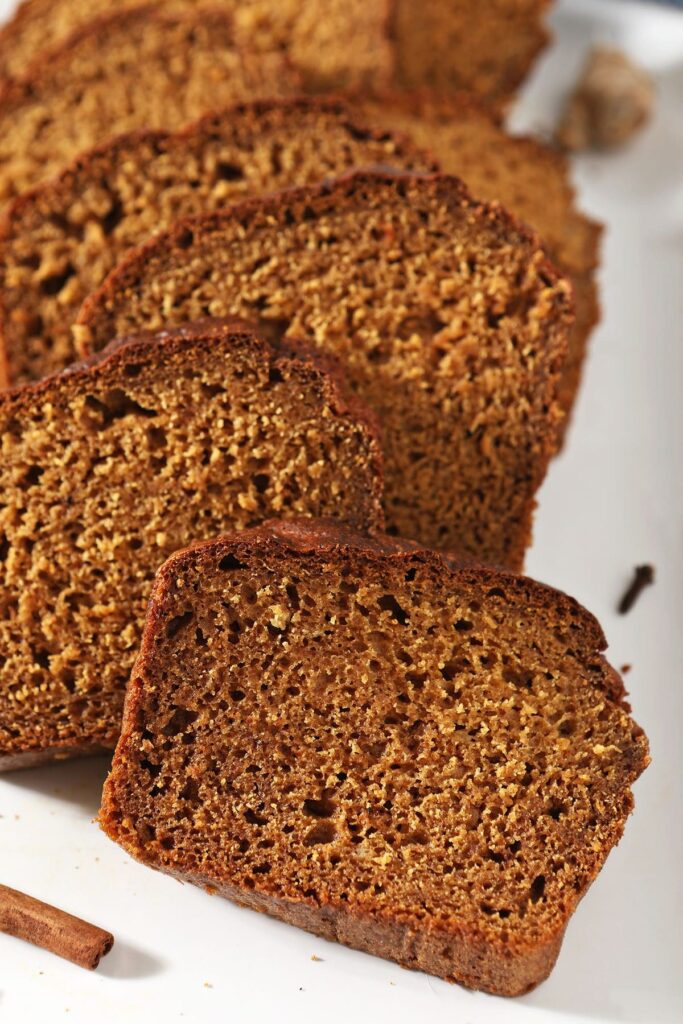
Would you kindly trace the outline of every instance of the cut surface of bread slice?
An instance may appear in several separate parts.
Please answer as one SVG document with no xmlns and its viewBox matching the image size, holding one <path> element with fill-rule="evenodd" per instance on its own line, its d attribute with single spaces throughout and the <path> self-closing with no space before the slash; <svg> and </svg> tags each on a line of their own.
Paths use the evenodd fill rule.
<svg viewBox="0 0 683 1024">
<path fill-rule="evenodd" d="M 62 46 L 31 67 L 25 76 L 7 84 L 0 94 L 0 203 L 55 173 L 81 152 L 116 134 L 138 128 L 174 129 L 216 107 L 236 100 L 283 95 L 297 90 L 299 80 L 280 52 L 258 53 L 237 49 L 232 18 L 215 9 L 174 14 L 160 6 L 137 8 L 94 21 L 72 36 Z"/>
<path fill-rule="evenodd" d="M 544 23 L 549 0 L 463 0 L 448 2 L 441 0 L 394 0 L 393 32 L 396 50 L 396 84 L 403 89 L 431 88 L 445 94 L 462 88 L 476 93 L 497 105 L 504 105 L 513 95 L 528 73 L 534 61 L 550 38 Z"/>
<path fill-rule="evenodd" d="M 432 151 L 442 170 L 462 178 L 474 196 L 488 202 L 496 201 L 538 231 L 554 263 L 572 281 L 576 319 L 569 336 L 568 356 L 561 380 L 559 397 L 567 425 L 579 384 L 589 336 L 599 317 L 596 277 L 602 226 L 578 210 L 567 160 L 555 150 L 530 137 L 511 135 L 498 125 L 485 106 L 471 96 L 462 93 L 449 99 L 426 95 L 391 94 L 359 103 L 359 113 L 372 123 L 406 133 L 418 144 Z"/>
<path fill-rule="evenodd" d="M 386 509 L 391 532 L 439 547 L 458 549 L 490 562 L 519 568 L 529 539 L 534 496 L 556 442 L 558 415 L 554 394 L 566 349 L 569 285 L 548 265 L 539 241 L 499 209 L 475 203 L 457 179 L 438 175 L 396 175 L 369 172 L 236 205 L 227 211 L 184 220 L 131 253 L 82 309 L 76 335 L 84 349 L 98 350 L 112 338 L 140 327 L 156 327 L 208 314 L 254 318 L 283 335 L 299 337 L 340 358 L 356 391 L 381 417 L 386 472 Z"/>
<path fill-rule="evenodd" d="M 0 345 L 4 347 L 7 372 L 5 384 L 38 379 L 65 367 L 76 358 L 71 328 L 83 299 L 99 287 L 127 250 L 182 216 L 224 207 L 234 200 L 337 175 L 353 167 L 384 165 L 406 170 L 432 170 L 435 164 L 406 139 L 359 126 L 346 105 L 332 100 L 275 100 L 238 105 L 208 116 L 176 133 L 140 132 L 123 135 L 83 155 L 59 176 L 11 202 L 0 230 Z"/>
<path fill-rule="evenodd" d="M 156 577 L 140 652 L 128 689 L 122 734 L 104 792 L 100 821 L 108 835 L 145 863 L 321 935 L 469 986 L 504 995 L 521 994 L 542 981 L 552 968 L 571 914 L 622 833 L 633 802 L 630 787 L 648 762 L 647 739 L 628 714 L 621 679 L 600 654 L 606 643 L 596 619 L 565 595 L 523 577 L 468 565 L 384 536 L 362 537 L 333 523 L 290 520 L 198 545 L 172 556 Z"/>
<path fill-rule="evenodd" d="M 239 43 L 249 48 L 282 48 L 302 75 L 305 86 L 312 91 L 342 87 L 379 89 L 391 84 L 402 88 L 431 87 L 446 92 L 461 88 L 472 90 L 496 103 L 506 102 L 523 80 L 548 38 L 543 22 L 548 0 L 455 0 L 421 0 L 303 0 L 221 0 L 213 5 L 232 14 Z M 97 16 L 136 7 L 140 0 L 25 0 L 12 20 L 0 32 L 0 76 L 19 76 L 47 48 L 56 46 Z M 196 10 L 199 0 L 167 0 L 166 9 Z"/>
<path fill-rule="evenodd" d="M 236 22 L 246 46 L 255 44 L 264 50 L 278 44 L 287 54 L 293 65 L 301 74 L 307 91 L 315 92 L 348 87 L 361 90 L 370 85 L 374 88 L 388 87 L 393 80 L 396 58 L 391 33 L 392 0 L 317 0 L 243 0 L 236 14 Z"/>
<path fill-rule="evenodd" d="M 389 36 L 390 0 L 326 0 L 322 5 L 320 0 L 209 0 L 203 6 L 228 13 L 233 18 L 236 42 L 251 50 L 283 50 L 301 73 L 304 85 L 310 90 L 317 91 L 331 87 L 361 87 L 371 81 L 375 86 L 388 85 L 392 79 L 395 60 Z M 63 43 L 69 35 L 99 16 L 116 13 L 140 6 L 140 0 L 25 0 L 14 17 L 0 32 L 0 77 L 20 77 L 40 54 Z M 195 11 L 200 4 L 197 0 L 166 0 L 165 10 Z"/>
<path fill-rule="evenodd" d="M 152 579 L 158 566 L 170 553 L 194 539 L 257 523 L 273 514 L 332 514 L 366 528 L 380 522 L 380 455 L 373 427 L 355 399 L 346 400 L 337 378 L 318 366 L 316 357 L 278 351 L 242 325 L 208 321 L 163 334 L 120 342 L 91 363 L 0 397 L 1 480 L 0 549 L 0 769 L 115 745 L 125 687 L 134 659 Z"/>
</svg>

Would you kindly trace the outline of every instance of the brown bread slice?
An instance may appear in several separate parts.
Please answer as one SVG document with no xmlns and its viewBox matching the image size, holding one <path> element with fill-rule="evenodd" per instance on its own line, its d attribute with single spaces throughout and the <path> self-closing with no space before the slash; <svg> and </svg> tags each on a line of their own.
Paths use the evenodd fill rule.
<svg viewBox="0 0 683 1024">
<path fill-rule="evenodd" d="M 82 155 L 64 173 L 11 202 L 0 230 L 0 347 L 4 348 L 6 367 L 5 384 L 37 379 L 65 367 L 76 357 L 71 328 L 83 300 L 102 283 L 127 250 L 180 217 L 225 206 L 234 200 L 293 185 L 319 181 L 354 167 L 382 164 L 406 170 L 430 170 L 435 164 L 406 139 L 359 126 L 347 106 L 334 100 L 292 100 L 245 103 L 209 115 L 176 133 L 131 132 Z"/>
<path fill-rule="evenodd" d="M 142 862 L 321 935 L 476 988 L 503 995 L 525 993 L 545 978 L 554 964 L 568 920 L 620 836 L 633 803 L 630 786 L 648 763 L 647 739 L 629 715 L 621 680 L 601 654 L 606 642 L 597 621 L 571 598 L 522 576 L 449 561 L 444 556 L 382 536 L 362 537 L 336 524 L 291 520 L 194 546 L 171 557 L 156 578 L 140 652 L 128 689 L 122 734 L 104 792 L 100 823 L 109 835 Z"/>
<path fill-rule="evenodd" d="M 464 180 L 473 195 L 488 202 L 497 201 L 538 231 L 554 263 L 573 285 L 576 320 L 570 332 L 568 355 L 560 385 L 559 400 L 566 417 L 562 427 L 566 429 L 578 388 L 590 333 L 599 319 L 599 309 L 596 275 L 602 226 L 578 210 L 568 162 L 558 151 L 529 136 L 512 136 L 504 130 L 483 104 L 470 95 L 461 93 L 450 99 L 414 94 L 388 94 L 382 97 L 358 102 L 359 112 L 372 123 L 406 133 L 418 144 L 432 151 L 444 172 L 456 174 Z"/>
<path fill-rule="evenodd" d="M 98 350 L 111 338 L 143 326 L 152 328 L 208 314 L 257 318 L 273 332 L 299 337 L 340 358 L 357 393 L 378 413 L 382 423 L 386 473 L 386 512 L 392 532 L 436 546 L 462 550 L 490 562 L 519 567 L 529 540 L 534 497 L 556 442 L 556 384 L 566 349 L 569 287 L 547 263 L 539 241 L 498 208 L 477 204 L 455 177 L 365 173 L 236 205 L 229 210 L 182 221 L 131 253 L 82 309 L 76 330 L 83 349 Z"/>
<path fill-rule="evenodd" d="M 372 425 L 355 401 L 348 404 L 337 380 L 308 356 L 274 348 L 245 326 L 218 321 L 192 325 L 163 334 L 122 341 L 90 363 L 0 397 L 0 493 L 0 769 L 115 746 L 124 691 L 137 648 L 150 586 L 156 569 L 169 554 L 193 539 L 255 524 L 274 514 L 332 514 L 366 528 L 381 522 L 379 449 Z"/>
<path fill-rule="evenodd" d="M 394 56 L 389 34 L 391 0 L 205 0 L 205 5 L 229 14 L 233 18 L 237 42 L 251 50 L 283 49 L 300 72 L 307 89 L 317 91 L 331 87 L 359 87 L 371 82 L 376 86 L 388 85 L 393 77 Z M 138 7 L 141 0 L 25 0 L 9 23 L 0 30 L 0 77 L 13 77 L 25 73 L 27 66 L 48 49 L 61 45 L 69 35 L 97 17 Z M 200 0 L 166 0 L 165 10 L 196 11 Z"/>
<path fill-rule="evenodd" d="M 55 173 L 76 155 L 117 133 L 139 128 L 175 128 L 217 106 L 236 100 L 289 94 L 297 89 L 299 80 L 280 52 L 258 53 L 237 49 L 232 18 L 218 10 L 204 8 L 178 13 L 159 5 L 136 8 L 93 21 L 76 33 L 60 47 L 32 65 L 23 78 L 7 83 L 0 93 L 0 203 Z"/>
<path fill-rule="evenodd" d="M 220 0 L 213 5 L 232 14 L 239 42 L 250 48 L 283 48 L 302 75 L 307 89 L 315 91 L 337 87 L 382 88 L 392 83 L 401 88 L 430 87 L 446 92 L 465 87 L 499 104 L 507 101 L 521 83 L 549 37 L 543 23 L 549 0 L 447 0 L 290 0 Z M 28 64 L 48 46 L 59 45 L 72 32 L 100 14 L 136 7 L 136 0 L 26 0 L 0 35 L 0 75 L 23 74 Z M 173 0 L 168 9 L 195 10 L 198 0 Z"/>
</svg>

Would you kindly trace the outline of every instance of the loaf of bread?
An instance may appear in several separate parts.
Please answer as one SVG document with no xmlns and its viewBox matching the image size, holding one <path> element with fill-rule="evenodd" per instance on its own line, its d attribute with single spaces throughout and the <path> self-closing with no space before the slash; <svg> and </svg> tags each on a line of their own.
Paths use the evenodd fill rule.
<svg viewBox="0 0 683 1024">
<path fill-rule="evenodd" d="M 462 88 L 476 92 L 499 104 L 510 97 L 525 77 L 548 37 L 543 22 L 549 0 L 422 0 L 419 4 L 412 0 L 215 0 L 208 5 L 231 13 L 239 41 L 251 49 L 283 49 L 301 72 L 306 89 L 314 91 L 340 87 L 379 89 L 391 84 L 404 88 L 430 87 L 445 91 Z M 135 7 L 141 0 L 24 0 L 14 18 L 0 33 L 0 76 L 23 74 L 28 64 L 98 15 Z M 196 10 L 198 0 L 168 0 L 167 9 Z"/>
<path fill-rule="evenodd" d="M 391 531 L 436 547 L 454 548 L 493 563 L 519 568 L 529 540 L 534 497 L 555 446 L 559 413 L 554 397 L 566 350 L 570 286 L 548 264 L 538 239 L 503 212 L 475 202 L 455 177 L 369 172 L 236 205 L 231 209 L 181 221 L 131 253 L 83 307 L 76 330 L 83 351 L 97 351 L 112 338 L 145 327 L 155 328 L 204 315 L 235 315 L 257 320 L 282 335 L 300 337 L 342 359 L 356 392 L 377 412 L 382 423 L 386 473 L 386 512 Z"/>
<path fill-rule="evenodd" d="M 432 150 L 443 171 L 456 174 L 463 179 L 474 196 L 487 201 L 500 201 L 504 207 L 537 230 L 543 240 L 554 263 L 572 282 L 576 319 L 569 335 L 568 355 L 560 385 L 559 400 L 565 415 L 563 430 L 567 425 L 578 387 L 590 333 L 599 319 L 596 272 L 598 266 L 601 226 L 577 208 L 567 160 L 556 150 L 530 137 L 512 136 L 499 125 L 486 107 L 471 96 L 461 93 L 449 99 L 425 95 L 393 93 L 371 100 L 356 101 L 360 115 L 371 123 L 406 133 L 418 144 Z"/>
<path fill-rule="evenodd" d="M 232 18 L 216 9 L 187 11 L 177 14 L 160 5 L 137 8 L 95 20 L 70 37 L 62 47 L 30 66 L 25 76 L 8 83 L 0 92 L 0 204 L 58 171 L 77 154 L 120 132 L 141 128 L 174 129 L 212 109 L 235 100 L 284 95 L 297 90 L 300 81 L 280 52 L 258 53 L 236 48 Z"/>
<path fill-rule="evenodd" d="M 98 287 L 127 250 L 182 216 L 222 207 L 239 198 L 324 179 L 354 167 L 382 164 L 405 170 L 433 170 L 433 162 L 406 139 L 361 127 L 344 104 L 334 100 L 274 100 L 237 105 L 210 115 L 175 133 L 141 131 L 124 135 L 82 155 L 64 173 L 12 201 L 0 229 L 0 341 L 6 372 L 0 385 L 38 379 L 67 366 L 76 357 L 71 328 L 83 300 Z"/>
<path fill-rule="evenodd" d="M 333 514 L 366 529 L 381 522 L 379 449 L 372 424 L 355 400 L 347 400 L 336 377 L 318 366 L 315 357 L 276 349 L 243 326 L 210 321 L 163 334 L 121 342 L 89 364 L 0 396 L 0 491 L 0 769 L 114 747 L 118 732 L 124 692 L 137 647 L 151 582 L 160 563 L 177 548 L 227 529 L 246 527 L 274 514 Z"/>
<path fill-rule="evenodd" d="M 571 598 L 523 577 L 465 564 L 384 536 L 366 537 L 332 523 L 292 520 L 193 546 L 171 557 L 156 577 L 139 655 L 127 691 L 123 730 L 104 792 L 100 821 L 108 835 L 142 862 L 325 937 L 500 996 L 525 993 L 545 978 L 554 964 L 570 916 L 620 837 L 633 803 L 630 787 L 648 763 L 647 739 L 629 715 L 621 680 L 601 654 L 606 642 L 597 621 Z"/>
</svg>

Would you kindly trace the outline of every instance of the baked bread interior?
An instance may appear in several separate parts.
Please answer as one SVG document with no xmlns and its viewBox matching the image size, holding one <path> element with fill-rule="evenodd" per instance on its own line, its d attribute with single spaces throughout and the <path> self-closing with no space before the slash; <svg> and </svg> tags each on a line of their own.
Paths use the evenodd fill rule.
<svg viewBox="0 0 683 1024">
<path fill-rule="evenodd" d="M 548 262 L 539 240 L 500 209 L 475 202 L 457 179 L 453 177 L 362 172 L 318 186 L 297 189 L 235 205 L 230 209 L 181 221 L 130 253 L 82 309 L 75 331 L 83 351 L 100 349 L 111 337 L 208 315 L 235 315 L 257 320 L 282 336 L 297 336 L 341 359 L 353 388 L 381 418 L 386 472 L 386 512 L 391 531 L 433 546 L 461 550 L 485 561 L 519 568 L 529 540 L 534 497 L 556 444 L 560 413 L 554 397 L 566 352 L 570 288 Z"/>
<path fill-rule="evenodd" d="M 363 537 L 334 523 L 290 520 L 201 544 L 172 556 L 156 577 L 139 655 L 127 694 L 123 730 L 104 792 L 100 821 L 107 834 L 142 862 L 321 935 L 469 986 L 507 996 L 526 992 L 545 978 L 553 966 L 569 918 L 616 843 L 633 804 L 630 787 L 648 762 L 647 739 L 630 717 L 622 682 L 603 657 L 604 637 L 597 621 L 571 598 L 523 577 L 462 563 L 384 536 Z"/>
<path fill-rule="evenodd" d="M 177 12 L 160 4 L 135 8 L 92 20 L 59 47 L 31 65 L 24 75 L 5 84 L 0 93 L 0 204 L 56 173 L 79 153 L 121 132 L 139 128 L 172 129 L 232 101 L 291 94 L 299 89 L 300 81 L 280 51 L 256 53 L 236 46 L 233 19 L 218 7 Z"/>
<path fill-rule="evenodd" d="M 255 524 L 274 514 L 332 514 L 364 528 L 380 524 L 380 456 L 373 425 L 356 400 L 345 398 L 341 380 L 317 363 L 317 357 L 279 350 L 242 325 L 214 322 L 183 327 L 168 333 L 122 341 L 89 364 L 0 396 L 0 491 L 0 768 L 20 767 L 53 757 L 113 748 L 118 734 L 124 691 L 138 645 L 151 583 L 157 568 L 170 553 L 196 539 Z"/>
<path fill-rule="evenodd" d="M 128 250 L 181 217 L 224 207 L 239 199 L 334 176 L 352 168 L 383 165 L 402 170 L 433 170 L 433 161 L 406 139 L 381 130 L 365 129 L 345 104 L 334 100 L 293 99 L 259 101 L 237 105 L 207 116 L 175 133 L 141 131 L 122 135 L 86 153 L 55 178 L 18 197 L 10 205 L 0 229 L 0 347 L 4 348 L 6 384 L 38 379 L 63 368 L 76 358 L 71 328 L 83 300 L 99 286 Z"/>
<path fill-rule="evenodd" d="M 461 177 L 474 196 L 488 202 L 499 201 L 505 208 L 538 231 L 553 262 L 572 284 L 575 320 L 568 337 L 568 354 L 560 382 L 559 401 L 565 417 L 561 430 L 566 430 L 579 385 L 589 337 L 600 315 L 596 275 L 599 264 L 602 226 L 578 208 L 567 159 L 555 149 L 529 136 L 512 135 L 501 126 L 488 107 L 470 94 L 460 93 L 452 97 L 395 93 L 372 99 L 366 97 L 355 103 L 360 117 L 384 128 L 406 133 L 418 144 L 434 154 L 442 170 Z"/>
<path fill-rule="evenodd" d="M 543 23 L 549 0 L 458 0 L 423 0 L 419 4 L 411 0 L 220 0 L 220 8 L 233 17 L 238 40 L 249 49 L 282 49 L 301 73 L 306 89 L 316 91 L 333 88 L 378 89 L 392 85 L 402 88 L 435 88 L 447 92 L 461 87 L 478 93 L 497 104 L 505 103 L 524 79 L 549 36 Z M 22 75 L 31 64 L 97 16 L 138 6 L 141 0 L 24 0 L 13 18 L 0 32 L 0 77 Z M 197 10 L 197 0 L 166 0 L 165 9 Z"/>
<path fill-rule="evenodd" d="M 395 83 L 402 89 L 432 89 L 444 94 L 462 89 L 476 93 L 495 106 L 504 107 L 528 74 L 536 58 L 550 38 L 544 22 L 549 0 L 462 0 L 394 0 L 392 30 L 395 41 L 396 59 Z"/>
<path fill-rule="evenodd" d="M 252 51 L 283 50 L 301 73 L 304 86 L 311 91 L 332 88 L 388 85 L 393 77 L 394 57 L 389 34 L 388 0 L 233 0 L 203 0 L 202 7 L 223 12 L 233 19 L 236 42 Z M 81 30 L 96 18 L 137 8 L 142 0 L 24 0 L 15 15 L 0 31 L 0 78 L 22 76 L 28 67 L 65 42 L 72 33 Z M 194 13 L 200 5 L 197 0 L 164 0 L 163 9 Z"/>
</svg>

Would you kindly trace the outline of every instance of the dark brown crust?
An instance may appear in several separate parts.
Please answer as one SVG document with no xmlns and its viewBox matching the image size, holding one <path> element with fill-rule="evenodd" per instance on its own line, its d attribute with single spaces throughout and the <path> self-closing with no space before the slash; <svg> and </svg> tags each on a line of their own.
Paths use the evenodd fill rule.
<svg viewBox="0 0 683 1024">
<path fill-rule="evenodd" d="M 463 922 L 456 928 L 431 922 L 417 926 L 390 915 L 381 917 L 354 909 L 345 904 L 319 904 L 309 898 L 286 899 L 268 890 L 266 881 L 262 891 L 245 891 L 226 880 L 220 881 L 201 874 L 174 871 L 163 865 L 151 864 L 184 881 L 192 882 L 252 909 L 266 913 L 325 938 L 394 960 L 406 967 L 419 969 L 467 986 L 511 997 L 528 992 L 548 976 L 558 955 L 566 926 L 575 904 L 562 908 L 556 928 L 535 942 L 511 936 L 509 943 L 495 945 Z M 351 556 L 370 566 L 395 562 L 401 572 L 416 561 L 433 567 L 441 578 L 457 584 L 471 582 L 514 589 L 522 601 L 532 593 L 539 603 L 552 604 L 560 616 L 569 615 L 581 625 L 582 645 L 594 660 L 607 644 L 596 618 L 563 593 L 515 574 L 466 563 L 408 542 L 379 534 L 363 535 L 333 520 L 298 519 L 285 521 L 271 520 L 258 527 L 198 544 L 175 554 L 159 569 L 151 596 L 141 647 L 127 692 L 121 737 L 113 763 L 110 781 L 125 762 L 126 743 L 139 726 L 145 676 L 154 656 L 155 638 L 163 623 L 165 611 L 179 576 L 197 562 L 206 562 L 207 569 L 229 553 L 243 561 L 255 556 L 267 562 L 270 557 L 293 555 L 345 562 Z M 106 783 L 99 823 L 114 841 L 123 842 L 117 826 L 118 808 L 113 781 Z M 630 791 L 626 788 L 621 805 L 623 817 L 613 823 L 607 850 L 618 841 L 633 803 Z M 608 698 L 627 709 L 621 678 L 613 671 L 606 688 Z M 641 761 L 627 764 L 627 786 L 647 765 L 647 756 L 641 751 Z M 600 868 L 598 863 L 575 902 L 583 895 Z M 122 842 L 133 856 L 139 856 L 139 851 Z M 448 936 L 448 956 L 444 955 L 444 936 Z M 634 724 L 634 736 L 643 732 Z"/>
<path fill-rule="evenodd" d="M 446 122 L 464 114 L 474 115 L 486 119 L 505 133 L 505 127 L 500 111 L 493 109 L 480 97 L 463 91 L 444 96 L 427 89 L 408 92 L 386 91 L 372 95 L 370 102 L 372 106 L 386 104 L 414 116 L 423 116 L 426 108 L 431 118 L 437 118 Z M 571 182 L 571 165 L 564 151 L 527 133 L 514 134 L 506 133 L 510 142 L 527 155 L 530 164 L 550 166 L 555 173 L 564 178 L 573 199 L 576 194 Z M 564 260 L 561 264 L 562 271 L 583 273 L 599 266 L 600 258 L 599 251 L 600 241 L 604 228 L 603 224 L 579 210 L 575 210 L 576 218 L 586 231 L 589 241 L 585 251 L 585 258 L 575 264 Z M 360 103 L 362 116 L 363 101 L 368 98 L 347 93 L 351 106 L 355 99 Z M 430 151 L 430 155 L 436 164 L 440 163 L 435 153 Z M 550 257 L 559 262 L 559 255 L 555 253 Z M 452 173 L 447 168 L 444 173 Z"/>
<path fill-rule="evenodd" d="M 483 989 L 497 995 L 512 997 L 528 993 L 548 977 L 558 957 L 566 928 L 566 921 L 559 931 L 534 947 L 521 952 L 504 953 L 501 949 L 495 949 L 465 927 L 460 931 L 425 927 L 419 931 L 400 920 L 381 919 L 357 910 L 351 911 L 335 905 L 320 905 L 304 897 L 298 900 L 285 899 L 275 894 L 250 891 L 227 883 L 218 884 L 199 874 L 174 872 L 160 867 L 162 872 L 183 882 L 191 883 L 230 900 L 240 906 L 263 913 L 327 940 L 340 943 L 360 951 L 394 961 L 406 969 L 419 970 L 475 990 Z M 106 791 L 101 814 L 106 830 L 106 814 L 112 809 Z M 443 954 L 444 944 L 451 950 L 448 959 Z"/>
<path fill-rule="evenodd" d="M 551 34 L 541 20 L 546 13 L 550 0 L 538 0 L 538 22 L 536 28 L 536 45 L 528 55 L 526 64 L 520 64 L 513 76 L 509 74 L 502 80 L 495 96 L 489 97 L 489 101 L 502 108 L 526 77 L 537 56 L 551 39 Z M 21 40 L 22 30 L 25 25 L 30 25 L 35 19 L 30 0 L 23 1 L 10 21 L 0 30 L 0 46 L 3 51 L 9 51 Z M 389 45 L 391 60 L 390 77 L 395 79 L 395 66 L 397 62 L 396 43 L 394 27 L 398 0 L 380 0 L 383 14 L 384 36 Z M 49 59 L 50 55 L 63 47 L 67 41 L 73 40 L 83 33 L 84 26 L 74 30 L 70 37 L 57 39 L 49 46 L 35 55 L 29 65 L 35 67 Z M 0 80 L 18 76 L 10 76 L 0 60 Z M 110 15 L 101 15 L 91 21 L 103 22 Z M 379 80 L 386 80 L 386 73 Z M 144 4 L 149 7 L 160 5 Z"/>
<path fill-rule="evenodd" d="M 78 42 L 92 25 L 101 26 L 111 18 L 121 16 L 115 12 L 111 14 L 100 14 L 73 30 L 70 34 L 57 40 L 34 55 L 21 74 L 11 74 L 5 70 L 5 62 L 0 59 L 0 87 L 5 86 L 10 82 L 27 77 L 32 68 L 38 68 L 64 48 Z M 16 42 L 21 40 L 22 30 L 25 24 L 31 24 L 34 16 L 31 9 L 34 5 L 31 0 L 23 0 L 9 20 L 0 28 L 0 49 L 3 53 L 8 52 L 13 48 Z M 142 0 L 138 7 L 125 9 L 125 13 L 142 9 L 148 12 L 162 9 L 162 4 L 146 3 Z"/>
<path fill-rule="evenodd" d="M 357 420 L 372 438 L 373 462 L 377 484 L 374 495 L 379 509 L 381 505 L 382 462 L 380 428 L 375 415 L 347 386 L 342 367 L 333 357 L 321 354 L 306 344 L 293 339 L 281 342 L 276 339 L 267 340 L 260 334 L 258 325 L 236 318 L 217 317 L 195 321 L 190 324 L 159 331 L 141 332 L 111 341 L 102 351 L 92 354 L 71 365 L 58 374 L 40 381 L 11 388 L 0 395 L 0 406 L 15 403 L 17 408 L 26 410 L 66 380 L 75 385 L 86 383 L 93 369 L 105 373 L 115 369 L 119 363 L 135 358 L 138 352 L 144 356 L 157 347 L 180 346 L 186 341 L 195 341 L 200 336 L 210 339 L 232 334 L 236 341 L 248 342 L 258 357 L 274 370 L 287 366 L 291 371 L 317 377 L 323 387 L 326 400 L 337 415 Z M 380 512 L 377 525 L 381 525 L 382 516 Z"/>
<path fill-rule="evenodd" d="M 61 50 L 65 46 L 85 34 L 89 26 L 95 23 L 100 24 L 112 17 L 119 17 L 115 14 L 102 14 L 83 22 L 68 35 L 55 39 L 52 44 L 36 53 L 21 74 L 10 75 L 0 57 L 0 86 L 5 82 L 25 76 L 28 69 L 36 67 L 50 59 L 51 55 Z M 23 0 L 12 17 L 0 30 L 0 51 L 9 52 L 21 38 L 22 30 L 25 24 L 30 25 L 34 19 L 31 9 L 32 5 L 31 0 Z M 385 37 L 389 38 L 389 25 L 393 0 L 381 0 Z M 164 13 L 164 3 L 148 2 L 141 0 L 140 4 L 126 9 L 123 13 L 143 7 Z M 201 7 L 226 15 L 225 9 L 221 11 L 220 3 L 215 0 L 205 0 Z M 392 51 L 390 69 L 393 73 L 394 56 Z M 380 80 L 386 80 L 387 74 L 383 73 Z"/>
<path fill-rule="evenodd" d="M 7 347 L 4 336 L 0 331 L 0 391 L 8 388 L 11 384 Z M 6 315 L 6 311 L 0 298 L 0 321 L 4 320 Z"/>
</svg>

